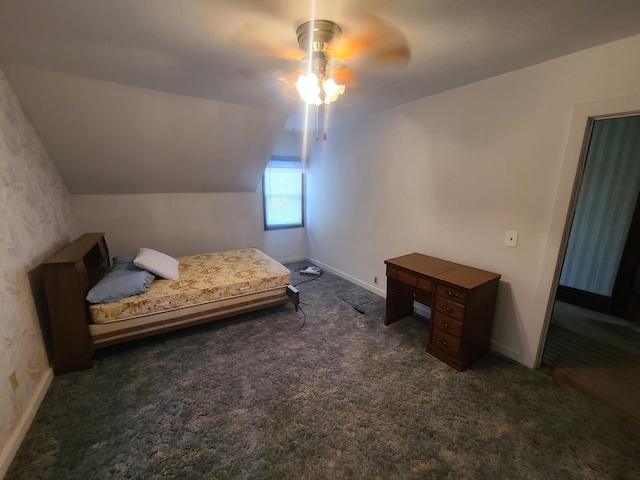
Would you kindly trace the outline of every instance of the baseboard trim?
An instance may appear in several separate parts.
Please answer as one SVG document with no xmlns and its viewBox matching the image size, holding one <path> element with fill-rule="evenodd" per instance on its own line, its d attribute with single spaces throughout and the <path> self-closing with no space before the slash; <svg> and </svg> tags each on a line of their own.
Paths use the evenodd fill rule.
<svg viewBox="0 0 640 480">
<path fill-rule="evenodd" d="M 277 261 L 284 264 L 286 263 L 290 263 L 304 261 L 308 260 L 307 257 L 293 257 L 295 258 L 279 259 Z"/>
<path fill-rule="evenodd" d="M 427 306 L 417 302 L 414 302 L 414 310 L 416 314 L 422 317 L 429 319 L 431 318 L 431 308 Z"/>
<path fill-rule="evenodd" d="M 312 263 L 331 273 L 335 274 L 376 294 L 386 299 L 386 291 L 361 281 L 360 280 L 334 268 L 319 261 L 309 257 L 308 260 Z"/>
<path fill-rule="evenodd" d="M 515 361 L 530 368 L 534 368 L 534 365 L 527 365 L 524 361 L 521 354 L 513 349 L 495 341 L 491 339 L 491 349 L 495 352 Z"/>
<path fill-rule="evenodd" d="M 42 378 L 36 387 L 36 391 L 24 412 L 18 424 L 11 435 L 0 456 L 0 479 L 5 476 L 13 459 L 19 448 L 44 398 L 53 379 L 53 368 L 49 368 L 43 373 Z"/>
</svg>

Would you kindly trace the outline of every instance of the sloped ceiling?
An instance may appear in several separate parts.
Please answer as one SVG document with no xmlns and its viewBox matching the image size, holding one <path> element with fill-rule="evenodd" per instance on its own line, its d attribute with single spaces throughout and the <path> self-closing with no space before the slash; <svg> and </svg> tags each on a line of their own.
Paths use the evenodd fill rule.
<svg viewBox="0 0 640 480">
<path fill-rule="evenodd" d="M 357 30 L 357 14 L 368 13 L 394 25 L 405 35 L 412 55 L 407 65 L 373 69 L 356 64 L 356 80 L 333 107 L 332 115 L 344 118 L 362 115 L 590 47 L 640 33 L 640 0 L 627 0 L 178 0 L 0 0 L 0 66 L 72 193 L 119 193 L 253 191 L 282 131 L 302 131 L 305 112 L 287 75 L 300 65 L 286 53 L 297 51 L 296 26 L 314 17 L 338 21 L 346 34 Z M 239 31 L 260 41 L 248 50 Z"/>
<path fill-rule="evenodd" d="M 287 119 L 286 113 L 166 93 L 12 64 L 2 67 L 71 192 L 75 194 L 162 193 L 197 192 L 254 192 Z"/>
</svg>

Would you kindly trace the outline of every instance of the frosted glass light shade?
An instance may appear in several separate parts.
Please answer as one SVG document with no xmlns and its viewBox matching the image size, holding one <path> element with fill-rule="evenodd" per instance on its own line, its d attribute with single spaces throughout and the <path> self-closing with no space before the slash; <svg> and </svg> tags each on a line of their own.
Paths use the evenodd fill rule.
<svg viewBox="0 0 640 480">
<path fill-rule="evenodd" d="M 323 89 L 325 93 L 325 98 L 324 103 L 329 104 L 337 99 L 345 90 L 345 86 L 337 84 L 333 79 L 329 78 L 329 79 L 325 80 L 323 84 Z"/>
<path fill-rule="evenodd" d="M 337 84 L 334 80 L 330 78 L 319 81 L 318 77 L 312 73 L 305 75 L 300 75 L 295 85 L 298 92 L 302 100 L 308 104 L 317 106 L 323 103 L 328 104 L 335 101 L 345 90 L 345 86 Z M 324 102 L 320 96 L 322 91 L 324 95 Z"/>
<path fill-rule="evenodd" d="M 318 84 L 318 78 L 315 74 L 311 73 L 307 75 L 300 75 L 295 85 L 300 96 L 307 104 L 311 104 L 320 105 L 322 102 L 319 95 L 321 90 Z"/>
</svg>

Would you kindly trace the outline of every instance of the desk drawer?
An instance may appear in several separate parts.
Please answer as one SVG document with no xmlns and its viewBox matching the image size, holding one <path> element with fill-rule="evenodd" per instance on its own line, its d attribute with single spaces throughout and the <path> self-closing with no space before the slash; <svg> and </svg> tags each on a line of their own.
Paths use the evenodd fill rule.
<svg viewBox="0 0 640 480">
<path fill-rule="evenodd" d="M 462 322 L 464 319 L 464 312 L 465 308 L 464 305 L 459 304 L 444 297 L 440 295 L 436 295 L 435 302 L 435 310 L 439 311 L 451 317 Z"/>
<path fill-rule="evenodd" d="M 462 334 L 463 323 L 456 320 L 438 311 L 434 311 L 433 318 L 434 326 L 456 337 L 460 338 Z"/>
<path fill-rule="evenodd" d="M 387 276 L 394 279 L 412 286 L 418 286 L 418 275 L 414 273 L 399 269 L 391 266 L 387 266 Z"/>
<path fill-rule="evenodd" d="M 448 354 L 455 357 L 459 356 L 461 343 L 460 339 L 453 336 L 446 332 L 445 332 L 434 326 L 432 330 L 432 338 L 430 343 L 439 349 Z"/>
<path fill-rule="evenodd" d="M 434 288 L 434 283 L 431 279 L 420 276 L 419 278 L 418 276 L 418 288 L 423 291 L 426 292 L 432 292 Z"/>
<path fill-rule="evenodd" d="M 465 304 L 466 296 L 464 292 L 448 286 L 439 284 L 437 286 L 437 294 L 450 299 L 456 302 L 461 304 Z"/>
</svg>

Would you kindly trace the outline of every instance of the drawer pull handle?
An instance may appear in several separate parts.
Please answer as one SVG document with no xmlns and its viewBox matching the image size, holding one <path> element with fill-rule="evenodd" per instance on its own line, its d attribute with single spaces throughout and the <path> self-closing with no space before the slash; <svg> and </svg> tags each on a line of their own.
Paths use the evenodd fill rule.
<svg viewBox="0 0 640 480">
<path fill-rule="evenodd" d="M 452 348 L 453 346 L 445 341 L 439 338 L 438 340 L 443 346 L 448 348 Z"/>
<path fill-rule="evenodd" d="M 451 291 L 447 291 L 447 295 L 450 297 L 457 297 L 455 298 L 459 297 L 459 294 L 455 292 Z"/>
<path fill-rule="evenodd" d="M 451 326 L 446 322 L 444 322 L 443 325 L 445 328 L 453 329 L 451 330 L 455 329 L 455 326 Z"/>
<path fill-rule="evenodd" d="M 451 313 L 455 313 L 456 311 L 456 309 L 453 309 L 445 305 L 442 305 L 443 309 L 446 311 Z"/>
</svg>

